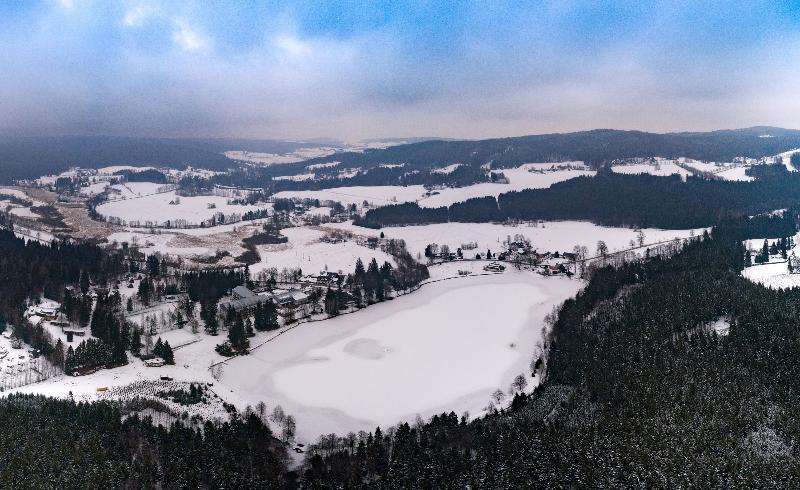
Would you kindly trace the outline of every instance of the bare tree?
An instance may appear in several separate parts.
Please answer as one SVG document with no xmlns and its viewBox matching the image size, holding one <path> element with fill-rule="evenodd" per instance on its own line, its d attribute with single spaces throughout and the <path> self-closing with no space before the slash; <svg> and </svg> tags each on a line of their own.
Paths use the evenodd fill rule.
<svg viewBox="0 0 800 490">
<path fill-rule="evenodd" d="M 261 420 L 262 420 L 262 422 L 266 420 L 266 412 L 267 408 L 266 404 L 262 401 L 261 401 L 257 403 L 256 408 L 256 412 Z"/>
<path fill-rule="evenodd" d="M 277 424 L 282 424 L 286 417 L 285 413 L 283 409 L 279 404 L 273 410 L 271 417 L 271 420 Z"/>
<path fill-rule="evenodd" d="M 526 377 L 522 374 L 518 374 L 514 379 L 512 383 L 512 391 L 516 390 L 517 391 L 522 392 L 527 386 L 527 382 Z"/>
<path fill-rule="evenodd" d="M 285 443 L 289 443 L 294 440 L 296 429 L 296 423 L 294 418 L 291 414 L 285 417 L 282 426 L 282 438 Z"/>
<path fill-rule="evenodd" d="M 502 390 L 498 389 L 493 393 L 492 397 L 498 405 L 502 403 L 502 402 L 505 398 L 505 394 Z"/>
<path fill-rule="evenodd" d="M 221 363 L 216 365 L 211 368 L 211 374 L 213 378 L 217 381 L 221 379 L 224 372 L 223 364 Z"/>
<path fill-rule="evenodd" d="M 646 237 L 645 236 L 645 232 L 644 234 L 643 230 L 639 229 L 637 232 L 637 242 L 640 247 L 644 246 Z"/>
<path fill-rule="evenodd" d="M 608 248 L 606 244 L 603 240 L 601 240 L 597 242 L 597 255 L 604 257 L 606 256 L 608 252 Z"/>
</svg>

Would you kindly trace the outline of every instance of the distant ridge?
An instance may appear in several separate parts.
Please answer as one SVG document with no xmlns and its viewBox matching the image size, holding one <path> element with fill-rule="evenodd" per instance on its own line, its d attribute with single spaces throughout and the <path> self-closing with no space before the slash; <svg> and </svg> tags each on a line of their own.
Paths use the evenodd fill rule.
<svg viewBox="0 0 800 490">
<path fill-rule="evenodd" d="M 496 168 L 510 167 L 529 162 L 583 160 L 592 165 L 619 158 L 660 156 L 667 157 L 681 156 L 710 161 L 729 161 L 737 156 L 758 157 L 772 155 L 800 147 L 800 131 L 768 126 L 706 132 L 653 133 L 607 129 L 479 140 L 457 140 L 410 138 L 377 138 L 373 140 L 386 142 L 415 141 L 383 149 L 369 149 L 362 152 L 341 152 L 334 155 L 309 160 L 300 165 L 339 161 L 342 167 L 372 167 L 385 163 L 405 163 L 412 168 L 431 168 L 457 163 L 478 166 L 490 163 Z M 224 170 L 237 164 L 220 153 L 227 150 L 242 150 L 255 152 L 284 153 L 326 143 L 335 146 L 335 140 L 291 141 L 223 138 L 186 138 L 180 139 L 92 136 L 62 136 L 58 137 L 0 137 L 0 183 L 60 172 L 72 166 L 92 168 L 121 164 L 137 166 L 151 165 L 178 168 L 189 166 L 214 170 Z"/>
<path fill-rule="evenodd" d="M 772 155 L 800 147 L 800 130 L 760 126 L 748 128 L 705 132 L 654 133 L 608 129 L 600 129 L 569 133 L 559 133 L 479 140 L 466 140 L 448 141 L 438 140 L 394 146 L 386 149 L 369 151 L 362 153 L 341 153 L 331 156 L 310 160 L 306 163 L 319 163 L 335 160 L 342 162 L 342 166 L 369 166 L 382 163 L 406 163 L 413 167 L 440 166 L 456 163 L 471 165 L 483 165 L 491 162 L 496 167 L 508 167 L 530 162 L 582 160 L 594 165 L 614 159 L 623 158 L 660 156 L 667 157 L 688 157 L 700 160 L 717 161 L 729 161 L 742 155 L 755 158 Z"/>
</svg>

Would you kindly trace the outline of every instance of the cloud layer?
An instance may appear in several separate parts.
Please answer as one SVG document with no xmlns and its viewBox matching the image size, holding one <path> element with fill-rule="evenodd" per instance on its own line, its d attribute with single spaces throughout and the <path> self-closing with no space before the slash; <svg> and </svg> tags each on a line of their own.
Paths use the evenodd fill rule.
<svg viewBox="0 0 800 490">
<path fill-rule="evenodd" d="M 279 138 L 335 137 L 349 140 L 386 136 L 488 137 L 609 127 L 657 131 L 714 129 L 764 124 L 800 127 L 798 10 L 775 2 L 646 6 L 647 2 L 619 3 L 612 8 L 593 2 L 548 1 L 526 4 L 428 2 L 399 4 L 371 2 L 236 5 L 228 2 L 189 2 L 66 0 L 0 7 L 0 65 L 5 69 L 0 81 L 0 134 L 95 134 L 161 136 L 217 136 Z"/>
</svg>

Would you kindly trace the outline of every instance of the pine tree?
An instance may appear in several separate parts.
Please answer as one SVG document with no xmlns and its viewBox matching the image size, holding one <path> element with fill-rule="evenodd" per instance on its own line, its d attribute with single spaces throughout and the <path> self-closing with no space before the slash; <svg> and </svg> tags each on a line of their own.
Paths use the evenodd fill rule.
<svg viewBox="0 0 800 490">
<path fill-rule="evenodd" d="M 325 295 L 324 306 L 325 304 L 325 312 L 331 316 L 335 316 L 339 314 L 338 295 L 330 288 L 328 288 Z"/>
<path fill-rule="evenodd" d="M 163 357 L 163 344 L 161 338 L 159 337 L 156 342 L 152 350 L 152 352 L 155 356 L 164 358 Z"/>
<path fill-rule="evenodd" d="M 79 279 L 80 287 L 81 291 L 84 295 L 88 293 L 90 285 L 90 280 L 88 274 L 84 271 L 82 270 L 80 274 L 80 281 Z"/>
<path fill-rule="evenodd" d="M 247 339 L 244 323 L 240 315 L 236 315 L 232 325 L 228 331 L 228 339 L 232 348 L 237 351 L 241 351 L 245 349 L 249 346 L 249 342 Z"/>
<path fill-rule="evenodd" d="M 267 330 L 273 330 L 279 328 L 278 315 L 277 307 L 274 301 L 270 300 L 264 304 L 264 320 Z"/>
<path fill-rule="evenodd" d="M 360 285 L 364 283 L 366 272 L 362 261 L 360 257 L 359 257 L 356 262 L 353 278 L 356 285 Z"/>
<path fill-rule="evenodd" d="M 135 356 L 139 356 L 142 345 L 141 342 L 141 334 L 140 329 L 134 328 L 131 334 L 130 350 Z"/>
<path fill-rule="evenodd" d="M 165 341 L 161 348 L 161 352 L 160 357 L 167 363 L 165 364 L 173 365 L 175 364 L 173 351 L 168 341 Z"/>
</svg>

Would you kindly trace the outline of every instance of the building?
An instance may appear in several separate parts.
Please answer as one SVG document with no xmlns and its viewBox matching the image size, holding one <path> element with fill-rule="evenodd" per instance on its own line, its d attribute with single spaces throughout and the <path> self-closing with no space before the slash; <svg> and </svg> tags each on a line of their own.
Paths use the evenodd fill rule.
<svg viewBox="0 0 800 490">
<path fill-rule="evenodd" d="M 41 303 L 31 306 L 28 311 L 29 315 L 35 315 L 49 320 L 55 318 L 59 308 L 60 308 L 60 304 L 54 301 L 44 299 Z"/>
<path fill-rule="evenodd" d="M 146 359 L 144 362 L 147 367 L 161 367 L 165 365 L 166 363 L 163 359 L 159 358 L 155 357 L 157 358 Z"/>
<path fill-rule="evenodd" d="M 220 311 L 225 312 L 229 307 L 238 313 L 248 315 L 253 313 L 257 305 L 265 303 L 272 298 L 270 295 L 260 295 L 243 286 L 236 286 L 231 293 L 231 299 L 219 303 Z"/>
<path fill-rule="evenodd" d="M 329 271 L 321 271 L 316 278 L 316 283 L 322 285 L 331 286 L 335 286 L 340 285 L 343 283 L 345 276 L 341 273 Z"/>
</svg>

